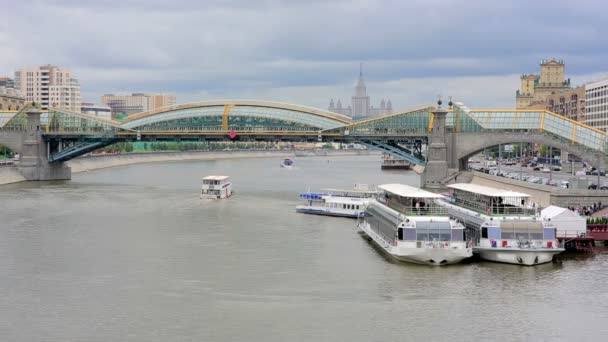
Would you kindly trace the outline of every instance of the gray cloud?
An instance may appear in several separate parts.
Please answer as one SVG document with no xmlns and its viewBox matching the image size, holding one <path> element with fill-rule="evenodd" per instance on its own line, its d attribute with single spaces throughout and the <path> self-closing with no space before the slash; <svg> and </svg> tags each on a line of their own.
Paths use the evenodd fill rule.
<svg viewBox="0 0 608 342">
<path fill-rule="evenodd" d="M 21 66 L 51 63 L 71 67 L 81 80 L 83 94 L 88 100 L 98 101 L 100 94 L 139 91 L 164 91 L 177 93 L 179 101 L 215 98 L 254 98 L 295 102 L 325 108 L 330 97 L 346 99 L 351 95 L 360 60 L 364 62 L 368 91 L 378 102 L 381 97 L 391 97 L 395 106 L 402 107 L 432 101 L 438 92 L 454 95 L 472 107 L 512 107 L 520 73 L 537 72 L 540 58 L 556 57 L 566 59 L 568 76 L 576 79 L 608 69 L 608 52 L 601 13 L 608 7 L 603 1 L 524 1 L 440 0 L 383 1 L 361 0 L 314 1 L 188 0 L 162 1 L 158 0 L 88 1 L 79 0 L 35 1 L 0 0 L 0 6 L 10 13 L 0 25 L 0 74 L 9 74 Z"/>
</svg>

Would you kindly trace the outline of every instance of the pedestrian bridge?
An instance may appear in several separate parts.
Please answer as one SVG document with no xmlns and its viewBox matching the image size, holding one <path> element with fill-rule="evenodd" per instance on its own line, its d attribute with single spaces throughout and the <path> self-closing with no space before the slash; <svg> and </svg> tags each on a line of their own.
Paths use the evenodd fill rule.
<svg viewBox="0 0 608 342">
<path fill-rule="evenodd" d="M 46 156 L 49 162 L 62 162 L 107 145 L 121 141 L 197 140 L 202 141 L 240 140 L 263 141 L 358 142 L 371 148 L 378 149 L 417 164 L 424 164 L 426 160 L 424 145 L 428 142 L 428 137 L 434 126 L 434 105 L 418 106 L 393 114 L 354 121 L 349 117 L 319 109 L 291 104 L 261 101 L 225 100 L 184 104 L 136 114 L 123 121 L 104 120 L 93 116 L 54 108 L 42 113 L 38 127 L 28 127 L 27 107 L 18 112 L 0 112 L 0 143 L 20 153 L 26 130 L 38 129 L 45 144 Z M 445 134 L 450 168 L 464 168 L 469 156 L 489 147 L 501 144 L 528 142 L 553 146 L 583 158 L 599 167 L 605 167 L 605 158 L 607 151 L 606 133 L 552 112 L 541 110 L 473 110 L 460 103 L 455 103 L 448 111 L 445 124 Z"/>
</svg>

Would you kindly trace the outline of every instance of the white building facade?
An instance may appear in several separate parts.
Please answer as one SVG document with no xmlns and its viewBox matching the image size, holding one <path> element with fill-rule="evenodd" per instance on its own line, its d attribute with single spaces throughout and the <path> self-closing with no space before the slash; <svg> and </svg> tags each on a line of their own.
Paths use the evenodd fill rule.
<svg viewBox="0 0 608 342">
<path fill-rule="evenodd" d="M 592 127 L 606 131 L 608 127 L 608 78 L 598 81 L 585 84 L 585 124 L 586 124 Z"/>
<path fill-rule="evenodd" d="M 130 95 L 122 95 L 106 94 L 101 97 L 101 103 L 111 108 L 114 115 L 129 115 L 142 112 L 175 105 L 176 99 L 175 95 L 167 94 L 154 94 L 134 93 Z"/>
<path fill-rule="evenodd" d="M 28 103 L 35 102 L 41 106 L 44 110 L 54 107 L 62 108 L 79 113 L 81 109 L 81 101 L 80 86 L 78 81 L 74 76 L 70 69 L 49 65 L 37 67 L 30 67 L 22 68 L 15 72 L 15 86 Z"/>
</svg>

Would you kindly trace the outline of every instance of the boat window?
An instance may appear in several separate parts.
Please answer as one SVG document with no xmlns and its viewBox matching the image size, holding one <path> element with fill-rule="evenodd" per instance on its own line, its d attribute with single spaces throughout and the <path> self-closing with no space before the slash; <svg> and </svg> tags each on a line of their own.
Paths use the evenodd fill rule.
<svg viewBox="0 0 608 342">
<path fill-rule="evenodd" d="M 544 228 L 544 239 L 547 240 L 555 240 L 555 228 Z"/>
<path fill-rule="evenodd" d="M 397 231 L 398 236 L 398 240 L 402 240 L 404 239 L 403 228 L 398 228 L 398 233 Z"/>
<path fill-rule="evenodd" d="M 449 222 L 417 222 L 416 224 L 417 240 L 428 241 L 449 241 L 451 238 L 451 227 Z"/>
<path fill-rule="evenodd" d="M 356 210 L 359 210 L 359 205 L 356 205 Z"/>
<path fill-rule="evenodd" d="M 415 241 L 417 238 L 416 229 L 414 228 L 407 228 L 405 229 L 404 240 L 406 240 Z"/>
<path fill-rule="evenodd" d="M 464 241 L 463 230 L 464 229 L 452 229 L 451 234 L 452 232 L 451 240 L 454 241 Z"/>
<path fill-rule="evenodd" d="M 501 229 L 498 227 L 488 227 L 487 234 L 489 239 L 494 239 L 496 240 L 501 239 Z"/>
</svg>

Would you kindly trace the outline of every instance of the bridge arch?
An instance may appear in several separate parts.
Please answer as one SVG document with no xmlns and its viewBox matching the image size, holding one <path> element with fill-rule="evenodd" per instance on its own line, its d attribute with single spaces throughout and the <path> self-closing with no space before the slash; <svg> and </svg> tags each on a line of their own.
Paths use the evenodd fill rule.
<svg viewBox="0 0 608 342">
<path fill-rule="evenodd" d="M 453 142 L 454 162 L 461 169 L 466 169 L 467 162 L 470 157 L 482 151 L 487 148 L 503 144 L 532 143 L 551 146 L 577 156 L 597 167 L 602 168 L 606 168 L 606 159 L 604 154 L 600 151 L 591 149 L 579 144 L 559 138 L 546 132 L 532 131 L 527 132 L 490 132 L 460 133 L 453 137 Z"/>
<path fill-rule="evenodd" d="M 140 113 L 130 116 L 122 126 L 124 128 L 148 131 L 186 130 L 191 131 L 226 131 L 230 130 L 241 131 L 319 131 L 339 127 L 351 123 L 352 119 L 346 116 L 314 108 L 284 103 L 260 101 L 236 100 L 227 100 L 225 101 L 209 101 L 166 107 L 151 111 Z"/>
</svg>

